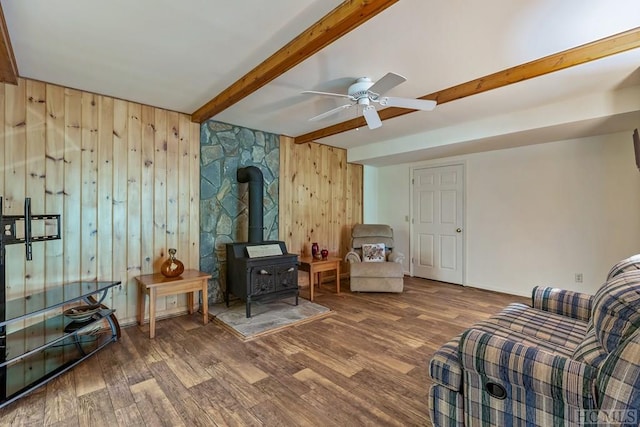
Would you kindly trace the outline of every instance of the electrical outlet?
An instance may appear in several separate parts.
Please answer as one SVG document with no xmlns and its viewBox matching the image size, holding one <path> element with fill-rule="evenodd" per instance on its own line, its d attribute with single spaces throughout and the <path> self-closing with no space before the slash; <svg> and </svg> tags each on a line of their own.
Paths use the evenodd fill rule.
<svg viewBox="0 0 640 427">
<path fill-rule="evenodd" d="M 575 273 L 575 282 L 578 283 L 582 283 L 583 281 L 583 274 L 581 273 Z"/>
</svg>

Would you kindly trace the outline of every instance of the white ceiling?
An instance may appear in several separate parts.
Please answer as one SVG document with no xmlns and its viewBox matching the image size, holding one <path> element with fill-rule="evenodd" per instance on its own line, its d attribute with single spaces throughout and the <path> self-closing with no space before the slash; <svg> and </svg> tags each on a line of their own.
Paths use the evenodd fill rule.
<svg viewBox="0 0 640 427">
<path fill-rule="evenodd" d="M 187 113 L 192 113 L 342 2 L 335 0 L 181 0 L 1 0 L 20 76 L 26 77 Z M 484 0 L 402 0 L 241 101 L 215 116 L 216 120 L 285 135 L 296 136 L 355 117 L 355 108 L 314 123 L 307 119 L 343 103 L 340 99 L 301 95 L 302 90 L 342 92 L 358 77 L 380 78 L 390 70 L 408 78 L 388 95 L 415 98 L 639 26 L 640 0 Z M 628 130 L 640 125 L 640 112 L 632 100 L 621 107 L 617 102 L 596 112 L 591 105 L 640 85 L 640 48 L 618 55 L 438 106 L 433 112 L 417 112 L 383 122 L 383 128 L 353 130 L 318 141 L 350 150 L 350 160 L 379 165 L 558 139 Z M 494 131 L 503 121 L 512 123 L 503 133 Z M 493 124 L 494 130 L 480 130 L 478 123 Z M 531 121 L 548 113 L 549 123 Z M 444 141 L 457 148 L 443 149 Z"/>
</svg>

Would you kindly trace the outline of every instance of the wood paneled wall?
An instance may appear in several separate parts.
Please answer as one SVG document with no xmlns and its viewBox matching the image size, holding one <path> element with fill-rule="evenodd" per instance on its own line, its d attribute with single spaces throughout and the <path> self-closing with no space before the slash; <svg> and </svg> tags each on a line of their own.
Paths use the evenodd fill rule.
<svg viewBox="0 0 640 427">
<path fill-rule="evenodd" d="M 362 222 L 362 207 L 363 169 L 362 165 L 347 163 L 347 154 L 345 150 L 315 143 L 295 144 L 293 138 L 282 136 L 280 140 L 280 158 L 279 229 L 280 239 L 286 242 L 289 251 L 303 255 L 311 255 L 311 244 L 317 241 L 321 249 L 328 248 L 330 255 L 342 257 L 349 251 L 352 225 Z"/>
<path fill-rule="evenodd" d="M 32 214 L 62 214 L 62 240 L 33 244 L 33 261 L 25 262 L 23 245 L 7 246 L 7 299 L 20 298 L 61 283 L 80 279 L 121 280 L 122 284 L 105 304 L 115 307 L 121 323 L 131 323 L 135 320 L 136 294 L 134 276 L 155 272 L 166 257 L 168 247 L 178 248 L 177 257 L 189 268 L 199 268 L 199 125 L 191 122 L 187 115 L 31 80 L 19 79 L 18 86 L 0 84 L 0 193 L 4 198 L 4 214 L 23 215 L 24 197 L 32 197 Z M 159 317 L 187 309 L 184 295 L 159 300 Z"/>
</svg>

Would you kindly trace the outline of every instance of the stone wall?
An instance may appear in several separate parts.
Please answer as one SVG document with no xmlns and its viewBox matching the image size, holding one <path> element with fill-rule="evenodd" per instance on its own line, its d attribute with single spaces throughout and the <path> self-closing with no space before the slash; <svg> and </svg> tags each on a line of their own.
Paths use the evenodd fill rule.
<svg viewBox="0 0 640 427">
<path fill-rule="evenodd" d="M 255 166 L 261 169 L 264 177 L 264 240 L 278 240 L 278 213 L 279 169 L 279 139 L 278 135 L 263 132 L 209 120 L 201 124 L 201 179 L 200 202 L 200 270 L 212 274 L 209 290 L 209 303 L 222 302 L 226 271 L 226 243 L 248 241 L 248 218 L 247 214 L 248 192 L 248 185 L 239 183 L 236 177 L 237 169 L 241 167 Z"/>
</svg>

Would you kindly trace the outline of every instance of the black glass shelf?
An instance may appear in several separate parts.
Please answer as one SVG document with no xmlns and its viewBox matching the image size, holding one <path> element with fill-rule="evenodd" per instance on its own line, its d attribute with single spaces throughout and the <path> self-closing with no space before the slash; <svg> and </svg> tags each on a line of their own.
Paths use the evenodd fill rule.
<svg viewBox="0 0 640 427">
<path fill-rule="evenodd" d="M 9 334 L 6 337 L 6 342 L 5 361 L 0 363 L 0 367 L 11 364 L 18 360 L 29 357 L 29 356 L 57 343 L 74 334 L 81 334 L 92 330 L 94 325 L 99 327 L 99 321 L 114 313 L 116 310 L 108 309 L 102 309 L 93 315 L 91 319 L 82 322 L 72 321 L 62 314 L 50 318 Z"/>
<path fill-rule="evenodd" d="M 103 293 L 102 297 L 106 296 L 106 291 L 111 288 L 120 284 L 120 281 L 79 281 L 53 287 L 42 292 L 7 301 L 4 303 L 0 301 L 0 312 L 4 309 L 6 320 L 0 322 L 0 327 L 55 308 L 77 301 L 82 301 L 94 295 Z"/>
<path fill-rule="evenodd" d="M 5 406 L 45 384 L 83 361 L 115 340 L 114 336 L 110 332 L 98 335 L 79 335 L 67 336 L 62 340 L 27 358 L 21 360 L 5 368 L 6 372 L 6 397 L 0 404 L 0 408 Z"/>
</svg>

